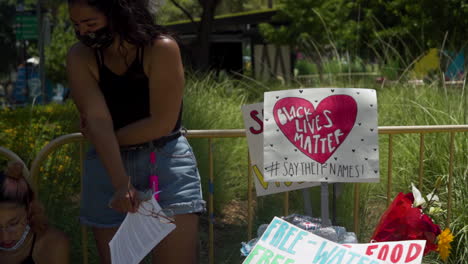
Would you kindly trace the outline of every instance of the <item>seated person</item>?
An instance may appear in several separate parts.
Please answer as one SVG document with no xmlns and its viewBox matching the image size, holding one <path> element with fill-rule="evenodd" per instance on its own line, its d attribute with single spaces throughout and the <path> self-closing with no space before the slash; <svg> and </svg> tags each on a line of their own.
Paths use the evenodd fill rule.
<svg viewBox="0 0 468 264">
<path fill-rule="evenodd" d="M 65 264 L 69 263 L 69 243 L 67 237 L 62 232 L 47 225 L 46 219 L 40 203 L 35 199 L 35 195 L 31 187 L 23 175 L 23 165 L 18 162 L 13 162 L 8 164 L 7 168 L 4 173 L 0 171 L 0 263 L 5 264 L 22 264 L 26 263 L 45 264 Z"/>
</svg>

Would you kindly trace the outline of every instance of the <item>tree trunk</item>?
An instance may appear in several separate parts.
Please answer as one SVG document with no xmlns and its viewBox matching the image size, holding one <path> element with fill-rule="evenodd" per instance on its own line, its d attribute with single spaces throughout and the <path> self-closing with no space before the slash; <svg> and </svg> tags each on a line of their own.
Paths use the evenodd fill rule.
<svg viewBox="0 0 468 264">
<path fill-rule="evenodd" d="M 195 64 L 197 69 L 203 71 L 208 70 L 209 66 L 210 58 L 210 37 L 212 30 L 214 20 L 214 16 L 216 8 L 221 0 L 198 0 L 203 9 L 202 15 L 198 30 L 198 34 L 195 52 L 196 52 L 195 56 L 196 60 Z"/>
<path fill-rule="evenodd" d="M 268 0 L 268 8 L 273 8 L 273 0 Z"/>
</svg>

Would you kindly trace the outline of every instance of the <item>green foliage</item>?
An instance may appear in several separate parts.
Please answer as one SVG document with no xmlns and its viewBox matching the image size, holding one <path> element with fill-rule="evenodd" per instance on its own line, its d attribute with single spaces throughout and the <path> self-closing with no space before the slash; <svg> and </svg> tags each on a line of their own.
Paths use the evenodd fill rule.
<svg viewBox="0 0 468 264">
<path fill-rule="evenodd" d="M 231 0 L 229 1 L 221 1 L 218 6 L 216 10 L 216 15 L 234 13 L 236 13 L 244 11 L 244 3 L 248 1 L 244 0 Z"/>
<path fill-rule="evenodd" d="M 342 59 L 333 59 L 323 62 L 323 66 L 324 70 L 327 74 L 334 74 L 346 72 L 352 73 L 357 72 L 362 72 L 364 71 L 364 67 L 358 57 L 353 60 L 349 61 Z"/>
<path fill-rule="evenodd" d="M 317 69 L 316 65 L 312 63 L 307 60 L 299 60 L 296 62 L 295 69 L 297 69 L 297 74 L 300 75 L 304 75 L 313 74 L 317 73 Z"/>
<path fill-rule="evenodd" d="M 229 14 L 250 11 L 265 9 L 267 8 L 266 1 L 262 0 L 222 0 L 217 7 L 215 14 L 216 16 Z M 166 0 L 165 2 L 157 12 L 156 17 L 158 24 L 166 24 L 174 22 L 184 21 L 188 21 L 188 18 L 181 9 L 174 5 L 171 0 Z M 174 1 L 183 7 L 186 11 L 190 13 L 193 18 L 199 18 L 202 13 L 202 8 L 199 0 L 176 0 Z"/>
<path fill-rule="evenodd" d="M 316 57 L 319 53 L 336 56 L 350 51 L 351 57 L 371 58 L 378 57 L 390 49 L 394 50 L 404 62 L 399 64 L 407 64 L 415 59 L 415 54 L 420 54 L 429 48 L 449 48 L 458 50 L 467 44 L 465 36 L 468 32 L 468 18 L 463 14 L 468 10 L 468 5 L 462 0 L 439 1 L 429 0 L 421 0 L 409 2 L 404 0 L 380 1 L 320 0 L 280 0 L 280 11 L 271 24 L 261 24 L 260 30 L 267 40 L 279 44 L 288 44 L 296 46 Z M 445 43 L 450 43 L 451 46 L 444 47 Z"/>
<path fill-rule="evenodd" d="M 267 1 L 261 0 L 222 0 L 216 10 L 216 15 L 222 15 L 227 14 L 238 13 L 242 12 L 266 9 L 267 7 Z"/>
<path fill-rule="evenodd" d="M 76 39 L 73 27 L 70 24 L 68 18 L 68 10 L 66 5 L 62 4 L 58 10 L 58 15 L 56 18 L 56 24 L 52 32 L 51 42 L 49 46 L 47 46 L 45 51 L 46 61 L 46 73 L 49 79 L 54 82 L 59 83 L 66 83 L 66 56 L 69 49 L 77 40 Z"/>
<path fill-rule="evenodd" d="M 3 108 L 0 112 L 0 145 L 9 149 L 16 153 L 20 154 L 23 159 L 27 162 L 31 162 L 40 149 L 46 145 L 51 140 L 61 135 L 78 131 L 78 114 L 73 105 L 69 102 L 62 105 L 56 104 L 51 104 L 44 106 L 40 105 L 36 105 L 15 109 Z"/>
<path fill-rule="evenodd" d="M 168 24 L 166 23 L 182 20 L 187 20 L 188 18 L 181 9 L 176 6 L 169 0 L 167 0 L 159 9 L 156 14 L 156 19 L 157 23 L 162 24 Z M 176 2 L 190 13 L 192 17 L 196 17 L 200 16 L 202 11 L 201 7 L 197 1 L 191 0 L 176 0 Z"/>
<path fill-rule="evenodd" d="M 287 43 L 295 45 L 299 45 L 303 41 L 307 39 L 313 39 L 315 43 L 322 45 L 335 43 L 335 36 L 337 41 L 346 42 L 348 38 L 352 36 L 351 34 L 344 36 L 342 35 L 338 38 L 339 31 L 344 30 L 341 22 L 349 16 L 351 4 L 347 4 L 345 0 L 303 0 L 299 1 L 289 0 L 280 0 L 280 9 L 278 15 L 274 18 L 274 22 L 287 22 L 287 25 L 277 27 L 272 24 L 263 24 L 260 28 L 265 37 L 269 40 L 276 43 L 279 41 L 283 44 Z M 348 24 L 346 30 L 350 31 L 353 25 Z"/>
<path fill-rule="evenodd" d="M 402 69 L 399 64 L 399 62 L 400 61 L 391 59 L 386 61 L 388 62 L 381 68 L 381 72 L 382 76 L 391 80 L 395 80 L 398 79 L 402 71 Z"/>
<path fill-rule="evenodd" d="M 228 79 L 220 79 L 216 80 L 213 75 L 209 75 L 202 77 L 198 77 L 194 75 L 189 75 L 184 98 L 184 109 L 183 124 L 188 129 L 218 129 L 241 128 L 243 124 L 240 106 L 245 104 L 245 97 L 235 82 Z M 244 156 L 247 151 L 245 138 L 235 139 L 213 139 L 214 168 L 215 182 L 214 187 L 216 195 L 216 208 L 219 212 L 228 201 L 235 199 L 245 199 L 247 194 L 243 191 L 246 187 L 245 176 L 247 170 L 246 161 Z M 191 142 L 195 151 L 199 166 L 202 176 L 203 186 L 208 186 L 208 177 L 209 173 L 208 160 L 208 147 L 206 139 L 192 139 Z M 208 197 L 208 189 L 204 188 L 204 198 Z M 236 175 L 234 178 L 229 175 Z"/>
</svg>

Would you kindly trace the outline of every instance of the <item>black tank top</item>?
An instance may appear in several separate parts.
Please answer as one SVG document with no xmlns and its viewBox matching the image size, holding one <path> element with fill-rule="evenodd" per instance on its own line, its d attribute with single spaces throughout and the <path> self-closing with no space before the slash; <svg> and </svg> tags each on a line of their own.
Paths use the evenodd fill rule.
<svg viewBox="0 0 468 264">
<path fill-rule="evenodd" d="M 97 49 L 95 53 L 99 70 L 99 86 L 102 92 L 113 121 L 114 131 L 136 121 L 150 116 L 149 80 L 144 71 L 143 62 L 144 48 L 138 48 L 136 58 L 123 75 L 118 75 L 111 71 L 104 63 L 104 59 L 102 51 Z M 173 132 L 180 130 L 181 124 L 182 105 L 181 103 L 178 119 L 174 128 Z"/>
</svg>

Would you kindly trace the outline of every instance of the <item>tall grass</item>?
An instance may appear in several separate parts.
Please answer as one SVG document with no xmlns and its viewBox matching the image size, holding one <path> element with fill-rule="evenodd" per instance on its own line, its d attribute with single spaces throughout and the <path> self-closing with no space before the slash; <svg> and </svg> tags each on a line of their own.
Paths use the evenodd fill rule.
<svg viewBox="0 0 468 264">
<path fill-rule="evenodd" d="M 444 91 L 436 86 L 413 86 L 401 85 L 384 87 L 378 91 L 379 109 L 379 126 L 395 126 L 463 124 L 463 107 L 464 103 L 460 95 L 463 91 L 459 88 L 451 89 Z M 423 164 L 424 176 L 422 192 L 427 194 L 433 189 L 437 178 L 441 177 L 444 183 L 439 190 L 439 195 L 441 199 L 443 208 L 447 209 L 447 181 L 449 166 L 449 133 L 435 133 L 426 135 L 424 144 L 425 152 Z M 391 197 L 395 197 L 398 192 L 411 192 L 410 183 L 418 183 L 419 163 L 419 134 L 406 134 L 394 136 L 394 148 L 392 173 L 393 177 L 393 186 Z M 361 219 L 363 219 L 361 238 L 367 241 L 378 220 L 376 216 L 380 216 L 385 208 L 382 204 L 386 204 L 386 199 L 383 195 L 386 191 L 386 186 L 388 171 L 388 136 L 379 136 L 381 184 L 365 184 L 361 198 Z M 456 245 L 462 240 L 466 241 L 466 215 L 462 212 L 465 210 L 463 205 L 466 200 L 464 180 L 467 172 L 466 135 L 460 132 L 455 139 L 455 149 L 453 177 L 454 181 L 453 208 L 453 216 L 450 228 L 458 233 Z M 457 246 L 455 250 L 455 256 L 450 259 L 452 263 L 457 263 L 461 256 L 466 256 L 466 243 L 461 247 Z M 435 221 L 445 227 L 445 215 Z M 434 261 L 434 255 L 428 259 Z"/>
<path fill-rule="evenodd" d="M 184 110 L 183 123 L 186 128 L 190 130 L 195 129 L 230 129 L 243 127 L 242 114 L 240 108 L 246 101 L 246 97 L 241 91 L 235 81 L 225 78 L 219 78 L 213 75 L 209 75 L 201 78 L 194 75 L 189 75 L 184 100 Z M 218 211 L 222 210 L 222 205 L 233 199 L 246 199 L 246 181 L 245 174 L 247 171 L 247 165 L 246 155 L 247 153 L 246 138 L 238 138 L 236 139 L 213 139 L 214 169 L 214 190 L 216 197 L 216 202 L 215 206 Z M 203 186 L 208 186 L 208 177 L 209 173 L 208 160 L 208 151 L 209 149 L 207 139 L 191 139 L 191 145 L 193 146 L 197 159 L 203 182 Z M 208 188 L 204 187 L 203 192 L 206 199 L 208 196 Z"/>
</svg>

